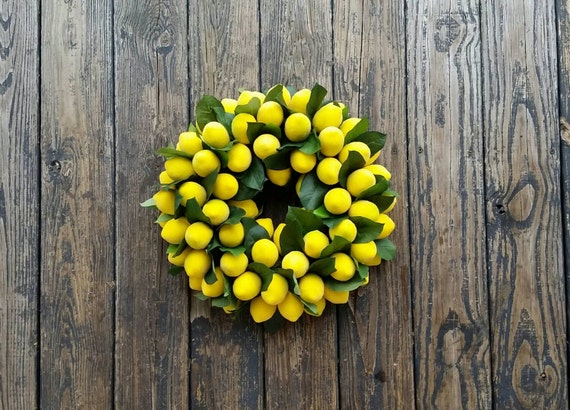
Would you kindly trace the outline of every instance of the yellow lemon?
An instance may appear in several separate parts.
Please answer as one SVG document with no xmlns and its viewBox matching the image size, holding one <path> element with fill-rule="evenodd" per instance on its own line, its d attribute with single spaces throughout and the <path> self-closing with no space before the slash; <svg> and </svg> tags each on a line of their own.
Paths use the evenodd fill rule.
<svg viewBox="0 0 570 410">
<path fill-rule="evenodd" d="M 242 223 L 240 222 L 234 224 L 225 224 L 221 226 L 218 232 L 218 236 L 221 244 L 226 247 L 231 248 L 237 247 L 243 242 L 245 234 L 245 230 Z"/>
<path fill-rule="evenodd" d="M 282 86 L 282 98 L 288 108 L 289 105 L 291 100 L 291 96 L 289 91 L 285 86 L 281 84 L 277 84 L 269 89 L 267 93 L 268 94 L 275 88 L 278 86 Z"/>
<path fill-rule="evenodd" d="M 324 205 L 327 211 L 333 214 L 338 215 L 342 214 L 346 212 L 350 209 L 352 203 L 352 199 L 350 193 L 346 190 L 342 188 L 337 187 L 330 190 L 325 194 L 324 199 Z"/>
<path fill-rule="evenodd" d="M 175 192 L 168 190 L 161 190 L 152 196 L 154 200 L 157 208 L 162 212 L 166 214 L 173 215 L 175 212 Z"/>
<path fill-rule="evenodd" d="M 202 138 L 205 143 L 214 148 L 221 149 L 228 145 L 230 141 L 230 137 L 228 132 L 224 125 L 218 122 L 212 121 L 205 125 L 202 131 Z"/>
<path fill-rule="evenodd" d="M 175 182 L 168 174 L 166 171 L 162 171 L 159 175 L 159 180 L 160 184 L 167 185 L 169 185 Z"/>
<path fill-rule="evenodd" d="M 266 321 L 270 319 L 274 314 L 277 308 L 276 306 L 268 304 L 260 297 L 255 297 L 250 303 L 250 313 L 253 319 L 257 323 L 261 323 Z"/>
<path fill-rule="evenodd" d="M 164 165 L 167 173 L 170 178 L 175 181 L 184 180 L 195 174 L 194 168 L 192 162 L 189 158 L 181 157 L 174 157 L 165 161 Z"/>
<path fill-rule="evenodd" d="M 212 284 L 208 284 L 204 277 L 202 280 L 201 290 L 204 295 L 208 297 L 212 297 L 212 298 L 221 296 L 224 292 L 224 281 L 223 274 L 220 268 L 216 267 L 214 270 L 215 278 L 216 276 L 216 281 Z"/>
<path fill-rule="evenodd" d="M 213 195 L 218 198 L 222 200 L 228 200 L 232 198 L 237 194 L 239 187 L 238 181 L 232 174 L 226 173 L 219 173 L 216 177 L 213 189 Z"/>
<path fill-rule="evenodd" d="M 286 278 L 279 274 L 274 273 L 271 281 L 267 289 L 261 292 L 261 296 L 266 303 L 272 305 L 277 305 L 283 301 L 287 295 L 289 287 L 288 283 Z"/>
<path fill-rule="evenodd" d="M 318 135 L 318 139 L 321 145 L 320 152 L 324 155 L 328 157 L 336 156 L 340 152 L 344 145 L 345 137 L 343 133 L 339 128 L 335 127 L 325 127 Z"/>
<path fill-rule="evenodd" d="M 251 256 L 254 262 L 258 262 L 264 264 L 268 267 L 274 266 L 277 261 L 279 256 L 279 252 L 277 247 L 274 242 L 269 239 L 261 239 L 256 241 L 253 245 L 251 249 Z"/>
<path fill-rule="evenodd" d="M 256 222 L 264 228 L 268 233 L 270 237 L 272 237 L 274 232 L 274 228 L 272 219 L 270 218 L 259 218 L 255 220 L 257 221 Z"/>
<path fill-rule="evenodd" d="M 326 299 L 323 297 L 318 301 L 314 303 L 315 307 L 316 305 L 317 313 L 315 314 L 311 312 L 305 307 L 305 312 L 313 316 L 317 316 L 317 317 L 321 316 L 326 306 Z"/>
<path fill-rule="evenodd" d="M 300 197 L 301 188 L 303 181 L 305 175 L 301 175 L 297 180 L 296 184 L 295 185 L 295 190 L 298 197 Z"/>
<path fill-rule="evenodd" d="M 250 150 L 245 144 L 239 143 L 235 143 L 228 152 L 228 161 L 227 166 L 231 171 L 235 173 L 239 173 L 245 171 L 250 167 L 252 160 L 252 155 Z"/>
<path fill-rule="evenodd" d="M 228 276 L 232 277 L 236 277 L 243 273 L 247 268 L 249 261 L 246 254 L 242 253 L 238 255 L 234 255 L 230 252 L 225 252 L 220 258 L 220 266 L 223 272 Z"/>
<path fill-rule="evenodd" d="M 193 277 L 189 277 L 189 285 L 190 289 L 198 291 L 201 291 L 201 288 L 203 276 L 191 276 Z"/>
<path fill-rule="evenodd" d="M 194 198 L 201 207 L 206 200 L 207 196 L 206 190 L 203 186 L 196 182 L 192 181 L 187 181 L 180 185 L 178 191 L 181 197 L 182 197 L 181 202 L 182 206 L 186 206 L 188 199 Z"/>
<path fill-rule="evenodd" d="M 201 177 L 205 177 L 220 168 L 221 164 L 220 160 L 215 153 L 210 150 L 205 149 L 197 152 L 192 159 L 192 163 L 194 170 L 197 175 Z"/>
<path fill-rule="evenodd" d="M 312 123 L 317 133 L 319 133 L 328 126 L 337 127 L 341 125 L 343 118 L 342 108 L 338 106 L 333 103 L 329 103 L 322 107 L 317 111 L 313 117 Z"/>
<path fill-rule="evenodd" d="M 374 264 L 377 258 L 377 250 L 376 243 L 373 241 L 363 243 L 355 243 L 351 244 L 351 255 L 360 263 L 369 266 L 375 266 Z"/>
<path fill-rule="evenodd" d="M 189 225 L 188 221 L 184 216 L 179 218 L 171 219 L 167 221 L 162 229 L 161 234 L 162 238 L 169 243 L 174 244 L 180 244 L 184 240 L 184 236 L 185 232 Z"/>
<path fill-rule="evenodd" d="M 329 288 L 325 286 L 324 294 L 324 298 L 328 301 L 334 304 L 343 304 L 348 302 L 349 292 L 348 290 L 342 291 L 336 291 Z"/>
<path fill-rule="evenodd" d="M 327 157 L 320 161 L 316 169 L 317 176 L 320 181 L 328 185 L 336 185 L 339 181 L 339 172 L 341 168 L 342 164 L 338 159 L 331 157 Z"/>
<path fill-rule="evenodd" d="M 253 98 L 257 98 L 261 104 L 263 103 L 265 99 L 265 95 L 263 93 L 256 91 L 250 91 L 246 90 L 241 92 L 239 98 L 238 96 L 237 105 L 245 105 L 249 103 Z"/>
<path fill-rule="evenodd" d="M 376 178 L 374 174 L 369 170 L 361 168 L 363 169 L 357 169 L 351 173 L 349 175 L 346 182 L 346 186 L 351 195 L 356 197 L 369 188 L 376 184 Z"/>
<path fill-rule="evenodd" d="M 287 320 L 291 322 L 295 322 L 299 319 L 302 314 L 304 310 L 304 306 L 297 296 L 290 292 L 289 291 L 284 300 L 278 305 L 278 309 L 281 315 Z"/>
<path fill-rule="evenodd" d="M 361 120 L 360 118 L 350 117 L 352 118 L 348 118 L 342 122 L 339 128 L 340 128 L 344 135 L 346 135 L 353 129 L 355 125 L 359 123 Z"/>
<path fill-rule="evenodd" d="M 284 117 L 283 109 L 279 103 L 273 101 L 269 101 L 263 103 L 260 107 L 257 113 L 257 121 L 267 124 L 271 124 L 279 127 L 283 121 Z"/>
<path fill-rule="evenodd" d="M 266 172 L 268 179 L 275 185 L 280 186 L 284 186 L 290 181 L 292 174 L 291 168 L 286 168 L 288 169 L 279 170 L 267 169 Z"/>
<path fill-rule="evenodd" d="M 305 254 L 312 258 L 320 258 L 321 253 L 325 247 L 329 245 L 329 240 L 327 236 L 322 232 L 318 230 L 314 230 L 305 234 L 303 238 L 304 242 L 304 250 Z"/>
<path fill-rule="evenodd" d="M 197 152 L 203 149 L 202 141 L 195 132 L 189 131 L 179 134 L 179 140 L 176 148 L 187 153 L 193 155 Z"/>
<path fill-rule="evenodd" d="M 273 154 L 277 153 L 277 149 L 281 146 L 280 142 L 278 138 L 271 134 L 262 134 L 255 139 L 253 143 L 253 150 L 256 156 L 262 160 Z"/>
<path fill-rule="evenodd" d="M 373 165 L 378 158 L 379 158 L 381 151 L 379 151 L 372 155 L 371 155 L 370 159 L 366 162 L 366 165 Z"/>
<path fill-rule="evenodd" d="M 324 295 L 324 284 L 323 279 L 319 276 L 313 273 L 308 273 L 302 277 L 299 281 L 300 297 L 307 302 L 312 303 L 316 303 L 322 299 Z"/>
<path fill-rule="evenodd" d="M 281 264 L 283 269 L 291 269 L 293 272 L 296 278 L 300 278 L 306 274 L 309 268 L 310 264 L 309 260 L 306 255 L 302 252 L 298 251 L 291 251 L 284 256 Z"/>
<path fill-rule="evenodd" d="M 244 144 L 248 144 L 250 143 L 249 139 L 247 135 L 247 131 L 249 124 L 256 122 L 256 118 L 252 115 L 247 113 L 240 113 L 235 116 L 231 124 L 231 128 L 232 134 L 237 141 Z"/>
<path fill-rule="evenodd" d="M 383 166 L 379 164 L 372 164 L 364 167 L 364 169 L 366 169 L 370 171 L 375 175 L 381 176 L 385 178 L 388 182 L 391 178 L 391 173 Z"/>
<path fill-rule="evenodd" d="M 177 256 L 174 256 L 174 253 L 169 253 L 167 257 L 168 260 L 172 265 L 181 267 L 184 266 L 184 262 L 191 250 L 191 248 L 187 247 Z"/>
<path fill-rule="evenodd" d="M 379 223 L 383 224 L 383 228 L 380 234 L 377 239 L 382 239 L 387 237 L 392 233 L 395 228 L 395 222 L 387 215 L 383 213 L 376 218 L 376 222 Z"/>
<path fill-rule="evenodd" d="M 351 242 L 354 241 L 358 233 L 356 225 L 349 219 L 344 219 L 333 227 L 329 229 L 329 236 L 331 240 L 335 238 L 333 237 L 339 236 L 344 238 Z"/>
<path fill-rule="evenodd" d="M 197 250 L 191 249 L 186 258 L 184 264 L 184 268 L 187 274 L 191 278 L 197 278 L 201 279 L 212 267 L 212 261 L 210 255 L 204 250 Z"/>
<path fill-rule="evenodd" d="M 221 224 L 227 220 L 229 216 L 230 212 L 229 207 L 227 203 L 219 199 L 211 199 L 202 206 L 202 211 L 210 220 L 212 225 L 217 226 Z"/>
<path fill-rule="evenodd" d="M 259 210 L 257 204 L 251 199 L 244 200 L 232 200 L 227 203 L 231 206 L 234 206 L 242 209 L 246 212 L 245 217 L 251 218 L 255 218 L 259 214 Z"/>
<path fill-rule="evenodd" d="M 191 248 L 196 250 L 205 249 L 212 239 L 214 233 L 212 229 L 208 224 L 201 222 L 195 222 L 190 224 L 185 231 L 185 238 L 186 242 Z"/>
<path fill-rule="evenodd" d="M 370 160 L 371 153 L 370 149 L 367 144 L 360 141 L 354 141 L 345 145 L 339 153 L 338 158 L 341 163 L 344 163 L 347 159 L 350 152 L 353 151 L 358 152 L 363 158 L 365 162 Z"/>
<path fill-rule="evenodd" d="M 273 241 L 276 245 L 278 249 L 279 253 L 281 253 L 280 238 L 281 233 L 283 229 L 286 225 L 285 223 L 280 223 L 274 230 L 273 237 Z"/>
<path fill-rule="evenodd" d="M 297 172 L 301 174 L 305 174 L 311 171 L 315 166 L 317 162 L 317 158 L 315 154 L 307 154 L 297 149 L 292 151 L 290 157 L 291 167 Z"/>
<path fill-rule="evenodd" d="M 311 131 L 311 121 L 305 114 L 301 113 L 293 113 L 286 119 L 284 129 L 286 138 L 293 142 L 300 142 L 306 140 L 309 135 Z"/>
<path fill-rule="evenodd" d="M 344 253 L 339 252 L 332 255 L 335 260 L 335 271 L 330 275 L 335 279 L 341 281 L 346 281 L 352 278 L 356 271 L 356 266 L 352 258 L 348 255 Z"/>
<path fill-rule="evenodd" d="M 311 95 L 311 90 L 307 89 L 302 89 L 294 93 L 291 97 L 288 107 L 293 112 L 306 114 L 306 107 Z"/>
<path fill-rule="evenodd" d="M 373 202 L 366 200 L 360 200 L 353 202 L 348 212 L 349 217 L 355 217 L 359 216 L 367 218 L 373 221 L 377 220 L 380 214 L 377 206 Z"/>
<path fill-rule="evenodd" d="M 237 100 L 230 98 L 224 98 L 220 101 L 223 107 L 225 112 L 230 113 L 234 113 L 237 105 Z"/>
<path fill-rule="evenodd" d="M 261 287 L 261 278 L 255 273 L 250 271 L 246 271 L 238 276 L 235 280 L 232 287 L 234 295 L 240 300 L 244 301 L 248 301 L 256 297 L 260 293 Z"/>
</svg>

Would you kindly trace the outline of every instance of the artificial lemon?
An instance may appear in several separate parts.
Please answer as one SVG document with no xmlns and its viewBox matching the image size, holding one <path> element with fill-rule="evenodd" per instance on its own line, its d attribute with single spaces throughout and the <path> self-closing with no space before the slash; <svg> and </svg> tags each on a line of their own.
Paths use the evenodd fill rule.
<svg viewBox="0 0 570 410">
<path fill-rule="evenodd" d="M 234 295 L 240 300 L 244 301 L 248 301 L 256 297 L 260 293 L 261 287 L 261 278 L 255 273 L 250 271 L 246 271 L 238 276 L 235 280 L 232 287 Z"/>
<path fill-rule="evenodd" d="M 186 242 L 191 248 L 196 250 L 205 249 L 210 242 L 213 237 L 214 232 L 211 227 L 207 224 L 203 222 L 195 222 L 190 224 L 185 231 L 185 237 Z"/>
</svg>

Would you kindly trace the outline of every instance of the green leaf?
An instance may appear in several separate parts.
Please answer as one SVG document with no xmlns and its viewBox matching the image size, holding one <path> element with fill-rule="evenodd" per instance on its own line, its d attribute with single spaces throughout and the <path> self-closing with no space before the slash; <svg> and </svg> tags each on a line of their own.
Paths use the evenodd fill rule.
<svg viewBox="0 0 570 410">
<path fill-rule="evenodd" d="M 299 198 L 302 205 L 308 210 L 313 210 L 319 207 L 323 204 L 323 200 L 329 188 L 321 182 L 318 178 L 315 170 L 314 170 L 304 176 L 301 186 Z"/>
<path fill-rule="evenodd" d="M 179 245 L 180 244 L 169 244 L 167 248 L 166 254 L 170 254 L 174 253 L 177 249 Z"/>
<path fill-rule="evenodd" d="M 319 152 L 321 148 L 321 144 L 316 135 L 313 131 L 306 140 L 305 140 L 300 149 L 300 151 L 306 154 L 314 154 Z"/>
<path fill-rule="evenodd" d="M 325 258 L 337 252 L 342 252 L 340 251 L 349 250 L 351 242 L 343 237 L 339 236 L 335 236 L 330 244 L 322 250 L 321 254 L 321 258 Z"/>
<path fill-rule="evenodd" d="M 242 184 L 247 187 L 253 189 L 257 191 L 261 191 L 266 180 L 264 165 L 260 159 L 256 157 L 252 157 L 252 162 L 249 168 L 243 173 L 236 177 Z"/>
<path fill-rule="evenodd" d="M 234 111 L 236 115 L 242 113 L 247 113 L 255 117 L 261 105 L 261 102 L 259 98 L 255 97 L 253 97 L 247 104 L 241 105 L 236 106 L 235 110 Z"/>
<path fill-rule="evenodd" d="M 141 203 L 140 204 L 141 207 L 143 207 L 147 208 L 152 207 L 156 208 L 156 204 L 154 198 L 152 198 L 152 197 Z"/>
<path fill-rule="evenodd" d="M 182 201 L 182 197 L 177 189 L 175 192 L 175 201 L 174 205 L 175 211 L 179 209 L 180 206 Z M 179 216 L 178 214 L 177 216 Z"/>
<path fill-rule="evenodd" d="M 320 207 L 314 210 L 313 209 L 313 214 L 318 217 L 322 219 L 325 219 L 333 217 L 333 214 L 329 213 L 324 205 L 321 205 Z"/>
<path fill-rule="evenodd" d="M 357 229 L 357 235 L 353 243 L 366 243 L 375 240 L 378 236 L 382 230 L 383 224 L 377 223 L 367 218 L 363 217 L 355 216 L 357 217 L 351 217 L 350 219 L 355 225 Z"/>
<path fill-rule="evenodd" d="M 191 198 L 187 200 L 185 208 L 185 215 L 187 219 L 190 223 L 197 222 L 203 222 L 208 224 L 212 224 L 211 223 L 210 219 L 203 213 L 201 208 L 195 198 Z"/>
<path fill-rule="evenodd" d="M 343 121 L 347 119 L 349 115 L 349 109 L 348 105 L 345 105 L 342 110 Z"/>
<path fill-rule="evenodd" d="M 292 251 L 303 251 L 304 246 L 303 235 L 301 234 L 302 228 L 300 224 L 296 221 L 292 221 L 291 223 L 286 224 L 282 231 L 279 239 L 280 243 L 280 247 L 283 255 L 284 255 Z"/>
<path fill-rule="evenodd" d="M 157 219 L 155 222 L 155 223 L 159 223 L 166 222 L 174 218 L 172 217 L 174 216 L 167 214 L 161 214 Z"/>
<path fill-rule="evenodd" d="M 178 156 L 181 157 L 185 157 L 191 159 L 192 159 L 192 155 L 188 153 L 183 151 L 177 150 L 174 148 L 168 147 L 164 147 L 157 150 L 156 153 L 166 158 L 170 158 Z"/>
<path fill-rule="evenodd" d="M 307 302 L 300 298 L 299 298 L 305 307 L 309 312 L 308 313 L 313 315 L 317 315 L 318 313 L 318 311 L 316 305 L 312 303 Z"/>
<path fill-rule="evenodd" d="M 381 133 L 376 131 L 369 131 L 354 137 L 350 142 L 359 141 L 364 143 L 369 146 L 372 155 L 373 155 L 382 149 L 385 144 L 386 138 L 386 134 Z"/>
<path fill-rule="evenodd" d="M 178 266 L 170 266 L 168 270 L 168 274 L 175 276 L 184 271 L 184 267 Z"/>
<path fill-rule="evenodd" d="M 355 274 L 352 278 L 347 281 L 339 281 L 329 276 L 325 281 L 325 286 L 330 289 L 336 291 L 352 291 L 360 287 L 364 280 L 360 276 Z"/>
<path fill-rule="evenodd" d="M 270 91 L 266 94 L 265 101 L 265 102 L 274 101 L 279 103 L 282 107 L 286 109 L 287 105 L 283 98 L 283 88 L 284 88 L 282 84 L 277 84 L 269 90 Z"/>
<path fill-rule="evenodd" d="M 263 130 L 265 126 L 265 123 L 255 122 L 249 122 L 248 125 L 246 133 L 250 143 L 253 143 L 256 138 L 260 135 L 263 134 Z"/>
<path fill-rule="evenodd" d="M 192 123 L 190 123 L 188 127 L 188 131 L 190 132 L 194 132 L 197 133 L 197 129 L 195 125 Z"/>
<path fill-rule="evenodd" d="M 223 111 L 223 107 L 220 101 L 214 97 L 210 95 L 204 95 L 197 105 L 195 110 L 196 116 L 196 123 L 199 129 L 203 130 L 204 127 L 208 122 L 217 121 L 217 115 L 213 108 L 221 108 Z"/>
<path fill-rule="evenodd" d="M 369 272 L 369 267 L 366 265 L 357 263 L 357 273 L 360 279 L 365 280 L 367 276 L 368 278 Z"/>
<path fill-rule="evenodd" d="M 315 261 L 311 264 L 308 271 L 314 273 L 318 274 L 319 276 L 326 277 L 335 271 L 335 259 L 331 257 L 322 258 Z"/>
<path fill-rule="evenodd" d="M 269 238 L 268 232 L 260 225 L 254 220 L 250 218 L 243 218 L 241 222 L 244 226 L 245 233 L 244 242 L 243 246 L 244 246 L 248 253 L 250 253 L 252 247 L 255 242 L 261 239 Z"/>
<path fill-rule="evenodd" d="M 202 301 L 206 301 L 211 298 L 206 296 L 201 292 L 196 292 L 195 295 L 195 297 Z"/>
<path fill-rule="evenodd" d="M 311 95 L 307 104 L 306 111 L 309 118 L 313 117 L 320 107 L 327 93 L 326 89 L 317 83 L 313 87 L 311 90 Z"/>
<path fill-rule="evenodd" d="M 375 241 L 377 249 L 377 253 L 380 258 L 384 260 L 392 260 L 395 256 L 396 252 L 396 248 L 392 241 L 387 238 L 382 239 Z"/>
<path fill-rule="evenodd" d="M 237 224 L 241 220 L 244 215 L 245 217 L 245 210 L 241 208 L 233 206 L 229 206 L 230 212 L 229 216 L 225 223 L 230 224 Z"/>
<path fill-rule="evenodd" d="M 369 122 L 368 118 L 364 117 L 346 134 L 345 139 L 345 144 L 346 144 L 353 141 L 356 137 L 365 132 L 368 131 L 369 126 Z"/>
<path fill-rule="evenodd" d="M 217 280 L 218 279 L 215 273 L 213 266 L 206 274 L 204 278 L 205 282 L 210 285 L 214 284 Z"/>
<path fill-rule="evenodd" d="M 231 133 L 231 124 L 235 115 L 236 114 L 229 113 L 225 111 L 223 107 L 222 108 L 218 107 L 214 107 L 213 110 L 216 115 L 217 122 L 221 123 L 227 129 L 228 133 L 232 134 Z"/>
<path fill-rule="evenodd" d="M 220 244 L 218 247 L 222 252 L 228 252 L 232 254 L 234 256 L 238 256 L 244 253 L 245 252 L 245 248 L 244 246 L 240 246 L 232 248 L 229 248 L 224 246 Z"/>
<path fill-rule="evenodd" d="M 230 299 L 228 297 L 224 296 L 219 296 L 221 297 L 212 298 L 211 302 L 212 306 L 220 308 L 223 308 L 227 306 L 231 305 Z"/>
<path fill-rule="evenodd" d="M 388 209 L 396 199 L 398 195 L 392 195 L 392 192 L 389 193 L 391 194 L 387 194 L 388 190 L 381 195 L 377 195 L 373 197 L 366 199 L 368 200 L 375 203 L 381 213 Z"/>
<path fill-rule="evenodd" d="M 376 174 L 376 180 L 377 180 L 376 184 L 359 194 L 356 200 L 365 199 L 377 195 L 381 194 L 387 190 L 390 186 L 390 182 L 383 177 Z"/>
<path fill-rule="evenodd" d="M 268 169 L 277 170 L 281 170 L 286 169 L 291 167 L 290 160 L 290 151 L 289 150 L 285 151 L 280 151 L 267 157 L 263 161 L 265 165 Z"/>
<path fill-rule="evenodd" d="M 339 183 L 342 187 L 346 188 L 346 182 L 348 177 L 354 170 L 362 168 L 365 164 L 365 160 L 359 152 L 354 151 L 350 151 L 346 160 L 342 165 L 339 171 Z"/>
<path fill-rule="evenodd" d="M 289 206 L 285 221 L 287 225 L 296 222 L 301 226 L 301 230 L 300 234 L 304 236 L 308 232 L 319 229 L 323 228 L 323 224 L 320 218 L 309 211 L 296 207 L 290 207 Z"/>
<path fill-rule="evenodd" d="M 172 254 L 173 257 L 179 256 L 186 248 L 187 246 L 186 242 L 184 240 L 179 244 L 177 244 L 177 246 L 173 253 Z"/>
<path fill-rule="evenodd" d="M 276 310 L 274 315 L 268 320 L 264 322 L 263 323 L 265 331 L 269 333 L 274 333 L 278 331 L 285 324 L 285 320 L 281 315 L 278 310 Z"/>
<path fill-rule="evenodd" d="M 261 277 L 262 281 L 262 285 L 261 290 L 266 291 L 271 282 L 273 278 L 274 272 L 269 268 L 265 264 L 257 262 L 253 262 L 248 265 L 248 269 L 256 273 Z"/>
<path fill-rule="evenodd" d="M 231 199 L 236 200 L 240 200 L 251 199 L 255 197 L 257 195 L 259 191 L 248 187 L 240 183 L 239 186 L 238 191 L 234 197 Z"/>
<path fill-rule="evenodd" d="M 209 198 L 211 195 L 213 191 L 215 182 L 219 171 L 215 170 L 208 175 L 202 179 L 202 185 L 205 189 L 207 198 Z"/>
<path fill-rule="evenodd" d="M 324 225 L 328 227 L 329 229 L 334 227 L 339 224 L 342 220 L 346 219 L 346 216 L 334 216 L 334 217 L 323 219 L 323 221 Z"/>
</svg>

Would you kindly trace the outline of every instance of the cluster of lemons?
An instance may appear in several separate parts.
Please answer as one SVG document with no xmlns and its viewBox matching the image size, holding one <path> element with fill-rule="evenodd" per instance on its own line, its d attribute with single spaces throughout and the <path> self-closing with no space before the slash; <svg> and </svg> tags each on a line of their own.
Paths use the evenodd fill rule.
<svg viewBox="0 0 570 410">
<path fill-rule="evenodd" d="M 295 91 L 277 84 L 264 94 L 256 91 L 242 91 L 238 99 L 204 97 L 196 107 L 196 124 L 180 134 L 177 144 L 157 151 L 165 157 L 164 170 L 159 174 L 161 189 L 142 206 L 155 206 L 161 213 L 157 221 L 162 228 L 161 236 L 169 244 L 167 251 L 172 274 L 186 271 L 190 287 L 202 298 L 230 313 L 248 309 L 255 322 L 265 322 L 278 317 L 294 322 L 305 312 L 315 316 L 321 315 L 327 303 L 339 304 L 347 302 L 350 291 L 368 283 L 368 267 L 379 265 L 382 259 L 390 259 L 395 249 L 387 238 L 396 226 L 388 214 L 396 202 L 397 194 L 389 189 L 391 176 L 385 167 L 375 163 L 383 143 L 382 134 L 368 131 L 368 120 L 349 116 L 347 107 L 343 103 L 323 101 L 326 91 L 321 86 Z M 272 219 L 262 216 L 263 205 L 260 194 L 268 183 L 290 189 L 297 194 L 285 221 L 274 226 Z"/>
</svg>

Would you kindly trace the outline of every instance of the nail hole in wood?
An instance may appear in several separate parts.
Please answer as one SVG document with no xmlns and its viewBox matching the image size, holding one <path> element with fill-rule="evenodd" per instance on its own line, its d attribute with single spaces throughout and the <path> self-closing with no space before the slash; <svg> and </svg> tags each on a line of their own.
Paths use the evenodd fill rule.
<svg viewBox="0 0 570 410">
<path fill-rule="evenodd" d="M 505 214 L 505 209 L 504 205 L 500 204 L 497 204 L 496 207 L 498 211 L 498 213 L 502 215 L 503 214 Z"/>
</svg>

